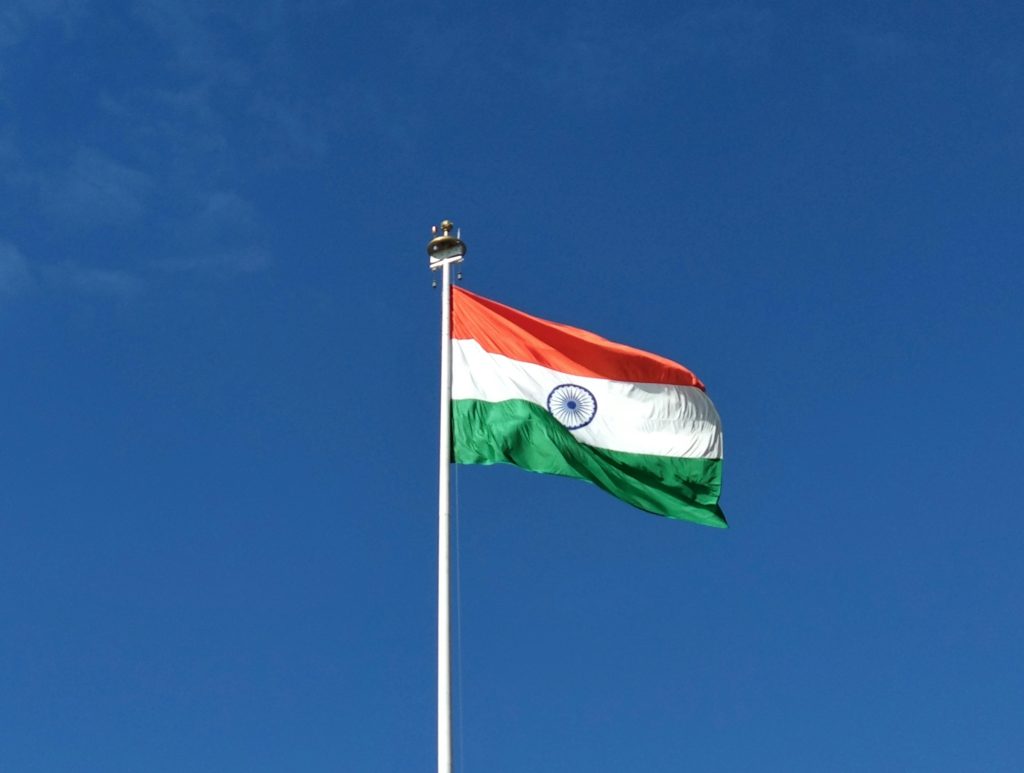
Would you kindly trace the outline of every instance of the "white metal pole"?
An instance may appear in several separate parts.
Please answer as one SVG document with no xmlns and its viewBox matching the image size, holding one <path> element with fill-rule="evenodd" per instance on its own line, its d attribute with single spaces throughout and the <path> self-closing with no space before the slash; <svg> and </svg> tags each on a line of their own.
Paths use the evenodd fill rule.
<svg viewBox="0 0 1024 773">
<path fill-rule="evenodd" d="M 440 268 L 442 277 L 441 352 L 439 475 L 438 560 L 438 646 L 437 687 L 438 773 L 452 773 L 452 763 L 450 644 L 450 501 L 449 482 L 451 458 L 451 264 L 462 262 L 467 248 L 457 232 L 453 236 L 454 224 L 445 219 L 440 225 L 441 233 L 433 229 L 434 236 L 427 247 L 432 272 Z"/>
<path fill-rule="evenodd" d="M 438 660 L 437 673 L 438 773 L 452 773 L 450 655 L 450 633 L 449 546 L 450 494 L 449 490 L 451 429 L 451 338 L 450 313 L 451 301 L 450 278 L 450 261 L 444 260 L 442 267 L 441 371 L 439 474 L 438 588 Z"/>
</svg>

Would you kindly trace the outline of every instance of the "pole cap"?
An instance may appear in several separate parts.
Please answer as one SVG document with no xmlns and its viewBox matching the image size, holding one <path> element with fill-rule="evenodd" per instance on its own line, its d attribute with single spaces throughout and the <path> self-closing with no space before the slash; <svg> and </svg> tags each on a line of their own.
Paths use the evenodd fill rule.
<svg viewBox="0 0 1024 773">
<path fill-rule="evenodd" d="M 431 265 L 444 261 L 453 259 L 457 262 L 463 258 L 467 250 L 465 243 L 456 235 L 451 235 L 455 227 L 452 221 L 445 219 L 440 224 L 441 235 L 437 234 L 438 226 L 432 227 L 432 233 L 435 234 L 427 246 L 427 250 Z"/>
</svg>

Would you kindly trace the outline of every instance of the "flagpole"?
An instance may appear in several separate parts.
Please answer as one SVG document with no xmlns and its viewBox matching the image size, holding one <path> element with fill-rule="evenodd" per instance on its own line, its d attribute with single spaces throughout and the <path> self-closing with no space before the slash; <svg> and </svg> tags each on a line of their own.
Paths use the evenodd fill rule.
<svg viewBox="0 0 1024 773">
<path fill-rule="evenodd" d="M 462 261 L 466 251 L 465 245 L 458 236 L 452 236 L 453 222 L 446 220 L 440 224 L 441 234 L 437 234 L 437 226 L 432 229 L 434 236 L 427 248 L 431 271 L 441 270 L 442 301 L 441 316 L 441 362 L 438 527 L 438 607 L 437 716 L 437 745 L 438 773 L 452 773 L 450 643 L 450 505 L 451 391 L 451 265 Z"/>
</svg>

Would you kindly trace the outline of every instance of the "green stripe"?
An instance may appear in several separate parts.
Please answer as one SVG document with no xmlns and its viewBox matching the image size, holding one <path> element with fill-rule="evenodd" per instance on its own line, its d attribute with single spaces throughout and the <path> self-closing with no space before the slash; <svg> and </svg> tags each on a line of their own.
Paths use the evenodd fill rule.
<svg viewBox="0 0 1024 773">
<path fill-rule="evenodd" d="M 637 508 L 663 516 L 723 528 L 728 525 L 718 504 L 721 482 L 721 460 L 654 456 L 605 450 L 582 444 L 541 406 L 524 400 L 513 400 L 494 403 L 467 399 L 452 401 L 454 461 L 467 464 L 509 463 L 532 471 L 587 480 Z"/>
</svg>

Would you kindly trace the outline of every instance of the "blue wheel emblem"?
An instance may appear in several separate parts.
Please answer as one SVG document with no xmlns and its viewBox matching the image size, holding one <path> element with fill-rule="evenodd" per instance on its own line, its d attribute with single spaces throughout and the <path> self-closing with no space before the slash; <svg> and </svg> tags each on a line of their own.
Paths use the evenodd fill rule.
<svg viewBox="0 0 1024 773">
<path fill-rule="evenodd" d="M 561 384 L 552 390 L 547 399 L 547 406 L 550 413 L 564 426 L 570 430 L 579 429 L 589 424 L 596 414 L 597 406 L 596 398 L 589 390 L 581 386 L 573 384 Z"/>
</svg>

